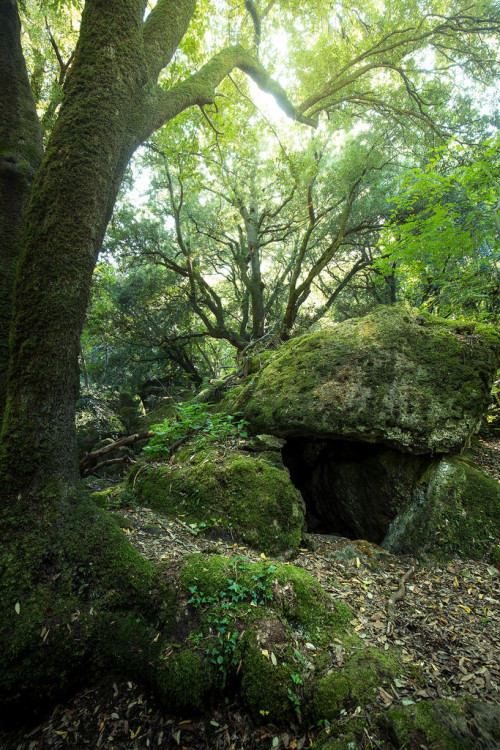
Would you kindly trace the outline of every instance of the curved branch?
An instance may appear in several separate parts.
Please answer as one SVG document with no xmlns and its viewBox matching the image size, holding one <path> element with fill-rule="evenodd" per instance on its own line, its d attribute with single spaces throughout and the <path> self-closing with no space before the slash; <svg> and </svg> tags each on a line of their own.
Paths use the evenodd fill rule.
<svg viewBox="0 0 500 750">
<path fill-rule="evenodd" d="M 148 71 L 152 80 L 156 81 L 161 70 L 168 65 L 185 34 L 196 7 L 196 0 L 159 0 L 145 21 L 143 27 L 144 50 Z"/>
<path fill-rule="evenodd" d="M 146 93 L 146 99 L 137 108 L 137 113 L 143 111 L 143 126 L 146 132 L 141 135 L 143 141 L 153 132 L 188 108 L 195 105 L 201 106 L 214 103 L 216 87 L 237 67 L 248 75 L 262 90 L 272 95 L 278 104 L 290 118 L 313 127 L 318 124 L 315 118 L 302 115 L 289 100 L 285 91 L 278 82 L 274 81 L 264 67 L 253 54 L 238 44 L 224 49 L 218 53 L 198 71 L 183 82 L 166 91 L 158 87 Z"/>
<path fill-rule="evenodd" d="M 261 38 L 261 20 L 256 6 L 253 0 L 245 0 L 245 7 L 251 17 L 254 28 L 254 46 L 258 52 Z"/>
</svg>

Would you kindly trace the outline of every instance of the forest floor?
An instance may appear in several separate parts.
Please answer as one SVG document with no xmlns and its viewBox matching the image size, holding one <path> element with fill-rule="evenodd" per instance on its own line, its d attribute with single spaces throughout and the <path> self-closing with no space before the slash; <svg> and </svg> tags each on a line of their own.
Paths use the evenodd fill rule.
<svg viewBox="0 0 500 750">
<path fill-rule="evenodd" d="M 311 548 L 302 550 L 293 563 L 314 575 L 334 598 L 348 603 L 353 611 L 352 625 L 366 644 L 387 650 L 393 643 L 400 648 L 406 669 L 400 680 L 395 680 L 390 692 L 380 688 L 372 706 L 365 709 L 367 722 L 361 748 L 395 748 L 381 738 L 374 716 L 391 706 L 448 696 L 471 696 L 490 703 L 500 703 L 500 575 L 488 561 L 453 560 L 445 564 L 395 556 L 368 542 L 323 535 L 311 535 Z M 311 747 L 321 728 L 303 730 L 299 721 L 280 727 L 268 724 L 255 725 L 237 699 L 229 697 L 203 716 L 168 715 L 145 687 L 110 675 L 106 680 L 68 698 L 35 725 L 20 727 L 13 733 L 0 732 L 1 750 L 36 750 L 48 748 L 99 748 L 103 750 L 140 750 L 150 748 L 185 750 L 300 750 Z M 190 553 L 198 552 L 245 556 L 250 561 L 263 559 L 260 553 L 232 542 L 207 539 L 180 519 L 165 519 L 147 509 L 129 506 L 121 509 L 123 531 L 142 554 L 155 562 L 176 563 Z M 481 439 L 474 448 L 474 459 L 500 482 L 500 441 Z M 388 628 L 387 601 L 409 569 L 414 568 L 403 599 L 397 602 L 392 627 Z"/>
</svg>

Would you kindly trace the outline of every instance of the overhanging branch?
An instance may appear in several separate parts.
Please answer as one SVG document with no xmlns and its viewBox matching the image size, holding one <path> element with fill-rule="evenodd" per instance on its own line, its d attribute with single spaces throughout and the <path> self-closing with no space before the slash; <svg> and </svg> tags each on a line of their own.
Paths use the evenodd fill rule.
<svg viewBox="0 0 500 750">
<path fill-rule="evenodd" d="M 253 54 L 240 45 L 224 48 L 198 71 L 183 82 L 166 91 L 156 87 L 154 101 L 144 102 L 149 114 L 146 124 L 147 130 L 142 140 L 186 109 L 195 105 L 202 106 L 214 103 L 216 90 L 220 83 L 237 67 L 254 80 L 261 90 L 272 95 L 278 104 L 290 118 L 313 127 L 317 126 L 317 118 L 302 115 L 295 107 L 280 84 L 271 78 L 268 72 Z"/>
</svg>

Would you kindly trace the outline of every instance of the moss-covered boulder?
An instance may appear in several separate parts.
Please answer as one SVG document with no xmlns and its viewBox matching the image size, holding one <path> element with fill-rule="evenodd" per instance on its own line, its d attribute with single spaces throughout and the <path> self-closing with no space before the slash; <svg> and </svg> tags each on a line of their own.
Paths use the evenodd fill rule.
<svg viewBox="0 0 500 750">
<path fill-rule="evenodd" d="M 140 396 L 129 391 L 124 391 L 119 394 L 119 407 L 118 412 L 121 420 L 125 426 L 126 432 L 130 434 L 139 428 L 141 418 L 145 416 L 146 412 Z"/>
<path fill-rule="evenodd" d="M 442 557 L 458 556 L 478 559 L 493 548 L 500 537 L 500 484 L 480 471 L 476 466 L 464 458 L 456 456 L 435 460 L 415 485 L 411 502 L 393 521 L 383 542 L 384 547 L 395 553 L 416 553 L 427 551 Z"/>
<path fill-rule="evenodd" d="M 284 724 L 299 715 L 306 722 L 327 720 L 334 724 L 354 699 L 361 706 L 373 701 L 376 689 L 389 683 L 402 672 L 397 651 L 381 652 L 366 646 L 351 630 L 352 611 L 345 604 L 334 602 L 308 573 L 292 566 L 264 561 L 253 565 L 241 557 L 229 558 L 196 554 L 187 557 L 183 565 L 174 569 L 175 582 L 170 578 L 177 591 L 177 613 L 170 640 L 163 644 L 165 670 L 160 681 L 162 698 L 173 709 L 185 712 L 206 708 L 220 693 L 238 691 L 254 720 Z"/>
<path fill-rule="evenodd" d="M 175 517 L 181 515 L 186 523 L 191 523 L 198 530 L 204 529 L 214 535 L 242 541 L 267 553 L 279 554 L 286 557 L 292 556 L 297 552 L 303 531 L 305 507 L 301 494 L 293 485 L 286 470 L 277 466 L 264 454 L 256 454 L 214 447 L 202 449 L 188 444 L 168 462 L 146 464 L 133 472 L 131 480 L 141 503 Z"/>
<path fill-rule="evenodd" d="M 410 705 L 393 708 L 385 715 L 379 717 L 379 723 L 396 747 L 424 746 L 430 750 L 491 750 L 500 747 L 500 706 L 467 699 L 454 701 L 438 700 L 430 702 L 425 701 Z"/>
<path fill-rule="evenodd" d="M 343 724 L 340 736 L 334 736 L 330 729 L 317 739 L 313 746 L 314 750 L 356 750 L 366 746 L 365 741 L 368 730 L 374 743 L 372 747 L 397 748 L 425 748 L 429 750 L 493 750 L 500 747 L 500 706 L 467 699 L 460 698 L 455 700 L 411 701 L 406 705 L 394 706 L 386 712 L 376 712 L 369 722 L 366 717 L 350 716 Z"/>
<path fill-rule="evenodd" d="M 176 401 L 170 397 L 164 397 L 156 403 L 155 407 L 137 419 L 137 427 L 141 430 L 149 430 L 152 425 L 158 424 L 169 418 L 174 418 L 176 414 Z"/>
<path fill-rule="evenodd" d="M 500 357 L 500 334 L 490 325 L 452 322 L 395 308 L 382 308 L 366 317 L 348 320 L 331 328 L 290 340 L 268 359 L 262 368 L 232 402 L 231 407 L 241 408 L 254 431 L 270 433 L 280 437 L 298 436 L 382 443 L 399 450 L 416 454 L 458 452 L 479 425 L 482 415 L 490 403 L 490 390 Z"/>
</svg>

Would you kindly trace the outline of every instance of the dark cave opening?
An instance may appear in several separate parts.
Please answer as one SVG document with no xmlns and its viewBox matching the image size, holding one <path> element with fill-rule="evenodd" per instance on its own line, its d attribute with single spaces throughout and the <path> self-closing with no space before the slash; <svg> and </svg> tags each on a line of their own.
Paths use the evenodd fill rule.
<svg viewBox="0 0 500 750">
<path fill-rule="evenodd" d="M 380 544 L 386 535 L 390 524 L 411 499 L 416 483 L 432 459 L 429 455 L 417 455 L 406 454 L 379 444 L 337 440 L 314 440 L 302 437 L 288 438 L 282 450 L 283 461 L 290 473 L 292 481 L 302 494 L 306 505 L 306 522 L 308 531 L 317 533 L 336 534 L 353 539 L 363 539 Z"/>
</svg>

